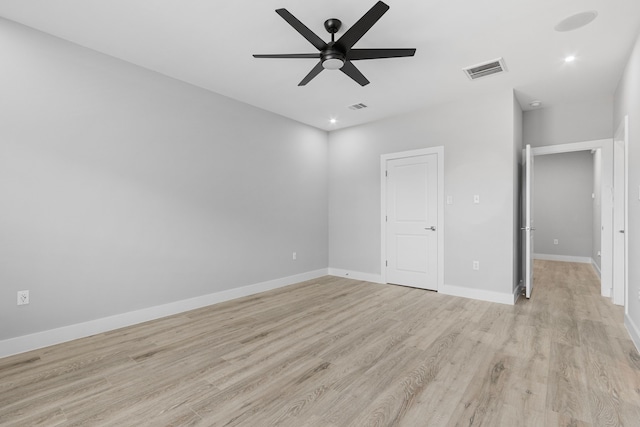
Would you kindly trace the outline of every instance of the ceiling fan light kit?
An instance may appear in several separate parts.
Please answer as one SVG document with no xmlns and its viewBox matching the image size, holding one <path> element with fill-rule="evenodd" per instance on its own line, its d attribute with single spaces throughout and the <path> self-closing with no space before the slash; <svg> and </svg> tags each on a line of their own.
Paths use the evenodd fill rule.
<svg viewBox="0 0 640 427">
<path fill-rule="evenodd" d="M 365 76 L 353 65 L 352 61 L 361 60 L 414 56 L 416 49 L 412 48 L 386 49 L 354 49 L 353 47 L 364 35 L 386 12 L 390 7 L 383 2 L 379 1 L 336 41 L 335 36 L 342 26 L 340 19 L 332 18 L 326 20 L 324 24 L 325 28 L 331 35 L 331 41 L 326 43 L 306 26 L 285 9 L 277 9 L 276 12 L 317 49 L 319 53 L 299 54 L 254 54 L 254 58 L 273 58 L 320 59 L 316 65 L 298 85 L 303 87 L 324 69 L 333 70 L 338 69 L 362 86 L 369 84 Z"/>
</svg>

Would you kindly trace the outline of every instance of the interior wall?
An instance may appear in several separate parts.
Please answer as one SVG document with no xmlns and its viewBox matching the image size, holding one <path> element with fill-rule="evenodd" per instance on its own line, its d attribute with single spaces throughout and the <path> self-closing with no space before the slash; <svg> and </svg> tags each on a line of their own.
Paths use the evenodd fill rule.
<svg viewBox="0 0 640 427">
<path fill-rule="evenodd" d="M 44 34 L 0 18 L 0 49 L 3 58 L 0 70 L 0 201 L 0 340 L 319 269 L 328 267 L 328 222 L 327 133 L 149 71 Z M 31 304 L 16 307 L 16 291 L 30 289 Z"/>
<path fill-rule="evenodd" d="M 628 227 L 627 231 L 628 241 L 628 293 L 626 297 L 628 311 L 626 320 L 636 344 L 640 349 L 640 265 L 637 261 L 640 257 L 640 199 L 639 195 L 640 187 L 640 37 L 638 37 L 632 50 L 623 75 L 615 92 L 614 105 L 614 114 L 612 126 L 616 129 L 627 114 L 629 118 L 628 172 Z"/>
<path fill-rule="evenodd" d="M 523 122 L 524 144 L 529 144 L 533 147 L 545 146 L 612 138 L 614 131 L 611 118 L 613 117 L 613 98 L 608 97 L 585 102 L 568 104 L 526 111 Z M 596 199 L 592 201 L 592 211 L 591 216 L 593 221 L 591 228 L 592 243 L 590 256 L 596 264 L 596 268 L 601 268 L 601 258 L 598 254 L 601 248 L 601 242 L 600 235 L 602 227 L 601 211 L 593 212 L 599 208 L 601 199 L 600 190 L 601 185 L 596 183 L 591 191 L 596 194 Z M 602 169 L 601 151 L 598 155 L 598 166 L 594 162 L 594 167 L 599 167 L 598 171 Z M 593 177 L 598 180 L 602 175 L 598 172 Z"/>
<path fill-rule="evenodd" d="M 567 104 L 525 111 L 523 124 L 524 144 L 529 144 L 534 147 L 571 143 L 609 138 L 613 136 L 612 118 L 613 114 L 613 99 L 609 97 L 586 102 Z"/>
<path fill-rule="evenodd" d="M 512 90 L 488 96 L 456 102 L 369 124 L 331 132 L 329 136 L 329 264 L 331 268 L 381 275 L 380 174 L 380 155 L 427 147 L 444 146 L 445 173 L 445 195 L 453 197 L 453 204 L 445 206 L 445 265 L 444 284 L 509 294 L 513 291 L 514 270 L 513 253 L 515 227 L 514 182 L 514 103 Z M 472 268 L 473 259 L 480 261 L 480 270 L 475 272 Z M 472 203 L 475 194 L 480 196 L 480 204 Z"/>
<path fill-rule="evenodd" d="M 534 217 L 535 225 L 534 254 L 572 257 L 591 258 L 593 239 L 593 169 L 593 157 L 590 151 L 578 151 L 574 152 L 536 156 L 534 164 Z M 553 243 L 557 238 L 558 244 Z"/>
</svg>

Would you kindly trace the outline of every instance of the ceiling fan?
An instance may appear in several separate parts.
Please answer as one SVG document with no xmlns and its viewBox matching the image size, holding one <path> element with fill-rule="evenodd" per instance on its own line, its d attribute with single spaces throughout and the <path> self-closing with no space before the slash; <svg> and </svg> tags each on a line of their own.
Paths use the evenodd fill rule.
<svg viewBox="0 0 640 427">
<path fill-rule="evenodd" d="M 331 35 L 331 41 L 326 43 L 307 27 L 284 8 L 275 11 L 316 48 L 319 53 L 287 54 L 254 54 L 254 58 L 302 58 L 319 59 L 318 63 L 303 79 L 297 86 L 305 86 L 324 69 L 334 70 L 339 69 L 344 73 L 362 86 L 369 84 L 367 78 L 353 65 L 352 61 L 386 58 L 414 56 L 416 49 L 412 48 L 386 49 L 353 49 L 354 44 L 388 11 L 389 6 L 381 1 L 379 1 L 336 41 L 335 34 L 340 30 L 342 22 L 335 18 L 327 19 L 324 24 L 325 28 Z"/>
</svg>

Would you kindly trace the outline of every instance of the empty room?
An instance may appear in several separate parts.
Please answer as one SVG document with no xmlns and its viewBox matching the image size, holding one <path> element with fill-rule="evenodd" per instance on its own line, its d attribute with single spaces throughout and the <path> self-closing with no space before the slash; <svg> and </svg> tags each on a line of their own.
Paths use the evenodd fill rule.
<svg viewBox="0 0 640 427">
<path fill-rule="evenodd" d="M 352 426 L 640 426 L 640 119 L 640 3 L 636 0 L 326 1 L 313 3 L 301 1 L 0 0 L 0 426 L 251 426 L 333 427 Z"/>
</svg>

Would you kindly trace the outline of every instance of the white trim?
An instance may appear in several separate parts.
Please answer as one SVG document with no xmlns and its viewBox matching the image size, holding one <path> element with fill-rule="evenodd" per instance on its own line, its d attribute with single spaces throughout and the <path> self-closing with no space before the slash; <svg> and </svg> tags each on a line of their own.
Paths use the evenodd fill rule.
<svg viewBox="0 0 640 427">
<path fill-rule="evenodd" d="M 514 306 L 517 302 L 519 298 L 525 291 L 525 285 L 523 280 L 520 280 L 519 283 L 514 290 L 513 301 Z"/>
<path fill-rule="evenodd" d="M 629 290 L 629 231 L 629 188 L 629 140 L 630 142 L 629 116 L 625 115 L 624 119 L 625 123 L 625 191 L 625 235 L 625 275 L 624 304 L 625 314 L 629 314 L 629 305 L 628 300 L 630 299 Z M 640 352 L 640 340 L 635 340 L 636 346 Z"/>
<path fill-rule="evenodd" d="M 184 312 L 238 298 L 255 294 L 301 282 L 318 278 L 328 274 L 328 268 L 308 272 L 223 291 L 143 309 L 44 331 L 0 341 L 0 358 L 17 354 L 73 340 L 101 333 Z"/>
<path fill-rule="evenodd" d="M 601 272 L 600 268 L 597 264 L 593 258 L 591 260 L 591 264 L 598 277 L 601 278 Z"/>
<path fill-rule="evenodd" d="M 534 224 L 534 184 L 533 180 L 534 176 L 534 159 L 530 144 L 526 144 L 523 154 L 524 161 L 523 162 L 523 205 L 524 223 L 520 229 L 524 229 L 524 237 L 523 241 L 524 247 L 523 253 L 524 257 L 523 270 L 524 268 L 524 277 L 525 297 L 530 299 L 534 281 L 534 271 L 533 263 L 534 239 L 535 237 L 533 233 L 535 229 Z"/>
<path fill-rule="evenodd" d="M 624 323 L 626 327 L 631 339 L 635 346 L 639 353 L 640 351 L 640 327 L 634 324 L 633 320 L 631 318 L 628 314 L 625 314 Z"/>
<path fill-rule="evenodd" d="M 569 262 L 592 264 L 592 259 L 589 257 L 574 256 L 564 255 L 546 254 L 542 254 L 534 253 L 533 258 L 535 259 L 552 261 Z"/>
<path fill-rule="evenodd" d="M 328 275 L 339 277 L 344 277 L 352 279 L 357 280 L 365 281 L 375 283 L 384 283 L 380 274 L 376 274 L 366 273 L 356 271 L 339 269 L 333 268 L 328 268 Z"/>
<path fill-rule="evenodd" d="M 629 187 L 629 116 L 625 115 L 621 121 L 614 135 L 614 151 L 615 149 L 615 141 L 619 140 L 623 143 L 624 157 L 624 174 L 623 178 L 624 184 L 624 220 L 623 229 L 625 230 L 624 239 L 624 264 L 623 279 L 624 284 L 622 289 L 616 289 L 616 284 L 612 280 L 612 285 L 613 303 L 619 305 L 624 305 L 625 314 L 628 314 L 628 305 L 627 301 L 629 297 L 628 292 L 628 268 L 629 260 L 628 256 L 629 250 L 629 239 L 628 235 L 629 225 L 628 226 Z M 613 205 L 614 216 L 617 205 L 614 197 L 614 207 Z M 614 175 L 616 165 L 614 156 Z"/>
<path fill-rule="evenodd" d="M 601 148 L 611 143 L 612 139 L 599 139 L 601 140 L 596 140 L 563 144 L 536 147 L 532 147 L 531 151 L 533 156 L 543 155 L 565 153 L 569 152 L 582 151 Z"/>
<path fill-rule="evenodd" d="M 437 236 L 438 265 L 437 290 L 444 285 L 444 177 L 444 146 L 433 147 L 406 151 L 402 152 L 383 154 L 380 158 L 380 175 L 381 207 L 380 216 L 381 238 L 381 256 L 380 260 L 381 270 L 381 283 L 387 283 L 385 262 L 386 258 L 386 223 L 385 219 L 386 213 L 386 164 L 388 160 L 398 159 L 417 156 L 435 154 L 437 155 L 438 180 L 438 192 L 437 199 L 438 203 Z"/>
<path fill-rule="evenodd" d="M 465 287 L 443 284 L 437 292 L 447 295 L 467 298 L 510 305 L 514 305 L 519 295 L 520 286 L 516 288 L 513 293 L 504 293 L 479 289 L 474 289 Z"/>
</svg>

